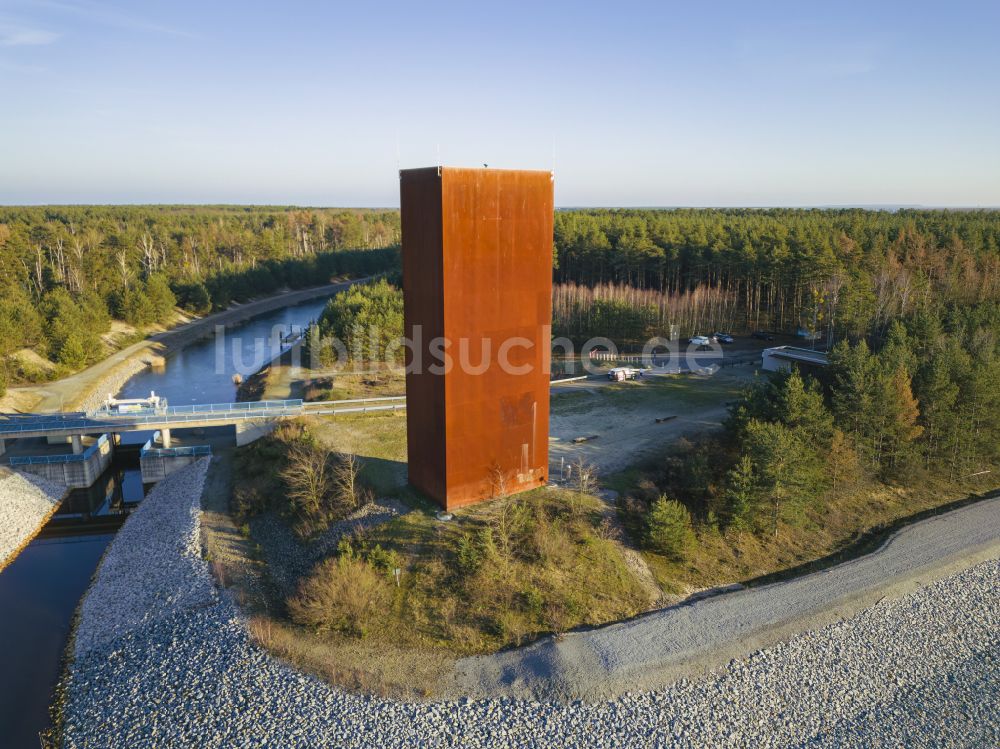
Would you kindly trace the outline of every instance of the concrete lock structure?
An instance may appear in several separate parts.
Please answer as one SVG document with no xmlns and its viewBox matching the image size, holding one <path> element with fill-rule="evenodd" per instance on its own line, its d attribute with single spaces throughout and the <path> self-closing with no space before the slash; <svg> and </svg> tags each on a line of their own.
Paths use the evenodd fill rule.
<svg viewBox="0 0 1000 749">
<path fill-rule="evenodd" d="M 548 482 L 548 450 L 553 218 L 553 184 L 551 172 L 435 167 L 400 171 L 405 336 L 408 342 L 406 379 L 409 482 L 447 509 L 533 488 Z"/>
</svg>

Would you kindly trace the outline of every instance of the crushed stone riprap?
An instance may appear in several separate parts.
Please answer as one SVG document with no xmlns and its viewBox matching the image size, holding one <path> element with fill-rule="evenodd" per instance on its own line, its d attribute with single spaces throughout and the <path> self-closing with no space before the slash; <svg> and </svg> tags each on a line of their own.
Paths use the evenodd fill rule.
<svg viewBox="0 0 1000 749">
<path fill-rule="evenodd" d="M 12 562 L 18 553 L 38 532 L 55 510 L 68 490 L 66 486 L 34 475 L 0 468 L 0 570 Z"/>
<path fill-rule="evenodd" d="M 215 596 L 208 568 L 194 556 L 198 537 L 198 498 L 204 478 L 204 463 L 171 475 L 142 503 L 114 542 L 107 558 L 134 565 L 132 572 L 98 576 L 82 612 L 75 659 L 70 668 L 64 713 L 65 747 L 469 747 L 844 746 L 999 746 L 1000 732 L 1000 560 L 986 561 L 895 600 L 883 601 L 837 624 L 809 631 L 697 679 L 681 680 L 661 690 L 627 694 L 609 701 L 560 703 L 504 698 L 408 703 L 347 693 L 290 668 L 252 643 L 241 615 L 228 596 Z"/>
<path fill-rule="evenodd" d="M 160 482 L 132 514 L 115 537 L 100 566 L 95 581 L 83 600 L 75 640 L 74 653 L 79 656 L 103 645 L 130 636 L 162 618 L 172 616 L 178 612 L 213 604 L 217 599 L 217 592 L 201 554 L 199 536 L 200 499 L 209 461 L 202 459 L 187 469 L 173 473 Z"/>
</svg>

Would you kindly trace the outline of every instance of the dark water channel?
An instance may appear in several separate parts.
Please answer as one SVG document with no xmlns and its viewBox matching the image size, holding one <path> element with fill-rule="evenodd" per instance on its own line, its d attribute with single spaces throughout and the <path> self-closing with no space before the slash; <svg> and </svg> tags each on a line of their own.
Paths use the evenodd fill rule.
<svg viewBox="0 0 1000 749">
<path fill-rule="evenodd" d="M 39 748 L 39 733 L 49 725 L 49 705 L 58 676 L 73 614 L 117 528 L 151 487 L 142 485 L 137 452 L 150 433 L 123 434 L 123 445 L 117 449 L 113 463 L 92 488 L 71 491 L 47 525 L 0 576 L 0 747 L 6 749 Z M 197 341 L 169 356 L 163 369 L 142 371 L 126 383 L 118 397 L 145 397 L 153 390 L 173 405 L 233 402 L 236 396 L 233 374 L 250 375 L 281 350 L 281 337 L 317 318 L 327 300 L 321 299 L 267 313 L 221 335 Z M 178 439 L 195 445 L 197 437 L 185 440 L 184 430 L 176 430 Z"/>
</svg>

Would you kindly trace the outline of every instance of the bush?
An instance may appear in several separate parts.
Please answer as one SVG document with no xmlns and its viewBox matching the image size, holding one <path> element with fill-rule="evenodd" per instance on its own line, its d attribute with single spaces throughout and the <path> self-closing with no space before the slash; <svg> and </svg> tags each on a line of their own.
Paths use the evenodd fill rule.
<svg viewBox="0 0 1000 749">
<path fill-rule="evenodd" d="M 361 461 L 354 454 L 335 454 L 321 447 L 306 436 L 289 443 L 284 469 L 278 473 L 297 531 L 304 537 L 323 530 L 332 522 L 341 519 L 372 499 L 370 490 L 362 484 L 359 477 Z"/>
<path fill-rule="evenodd" d="M 200 315 L 210 312 L 212 307 L 212 299 L 204 283 L 195 283 L 177 284 L 173 289 L 179 306 L 189 312 Z"/>
<path fill-rule="evenodd" d="M 321 632 L 337 632 L 361 638 L 365 637 L 382 621 L 386 619 L 392 596 L 392 592 L 389 581 L 371 565 L 352 554 L 344 554 L 321 563 L 310 577 L 303 582 L 297 594 L 288 600 L 288 610 L 293 621 Z"/>
<path fill-rule="evenodd" d="M 653 503 L 647 521 L 646 539 L 649 546 L 654 550 L 672 559 L 678 560 L 683 559 L 694 539 L 691 515 L 684 505 L 663 495 Z"/>
</svg>

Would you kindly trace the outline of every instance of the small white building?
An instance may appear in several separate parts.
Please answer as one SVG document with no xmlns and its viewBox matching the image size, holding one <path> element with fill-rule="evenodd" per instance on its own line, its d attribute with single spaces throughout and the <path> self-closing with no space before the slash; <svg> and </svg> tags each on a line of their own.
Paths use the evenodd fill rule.
<svg viewBox="0 0 1000 749">
<path fill-rule="evenodd" d="M 794 366 L 804 370 L 823 368 L 828 365 L 828 354 L 825 352 L 788 346 L 781 346 L 764 349 L 762 356 L 762 369 L 766 371 L 788 371 Z"/>
</svg>

